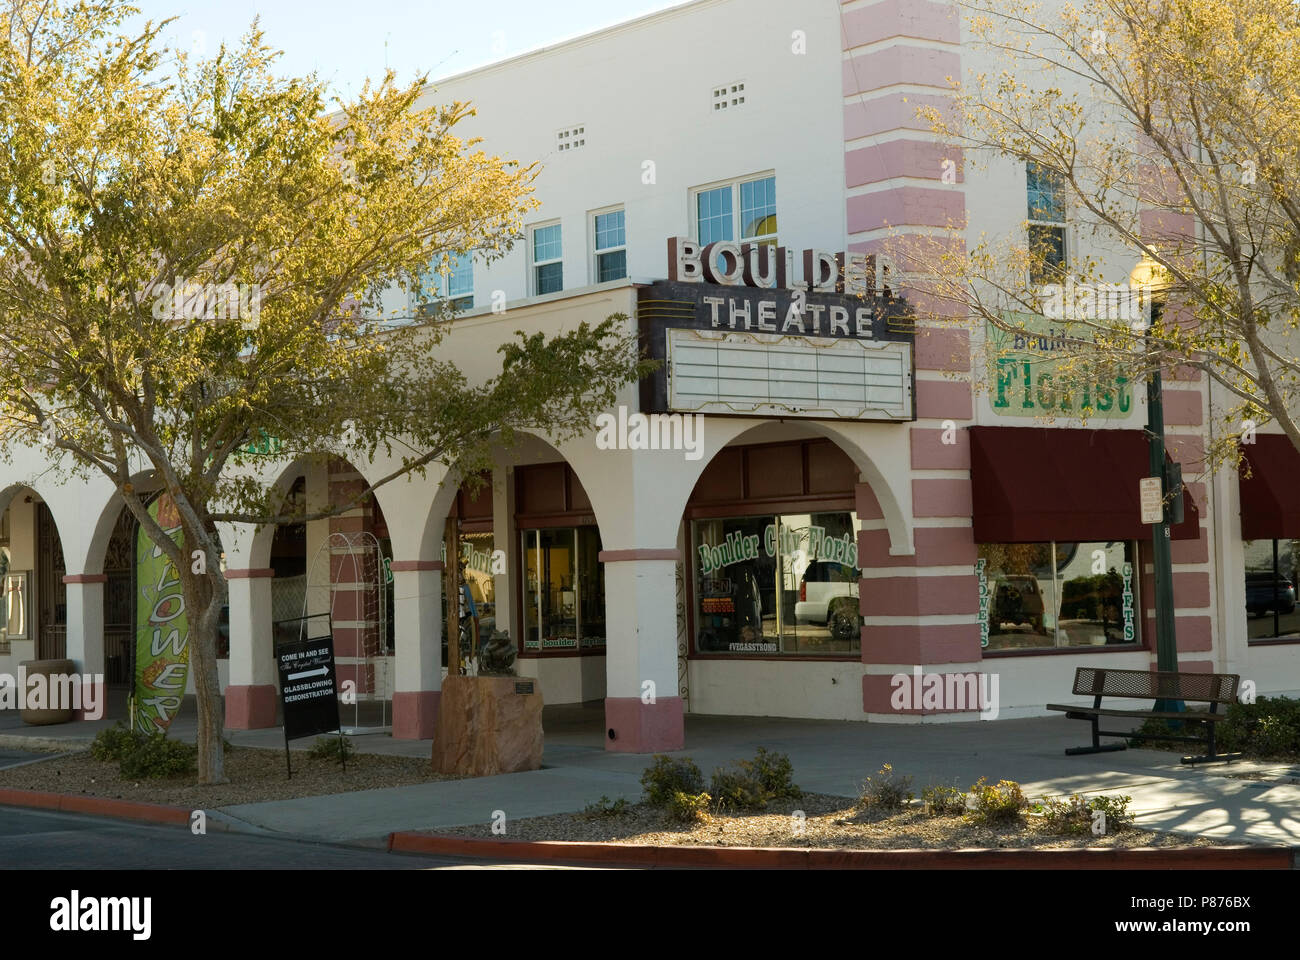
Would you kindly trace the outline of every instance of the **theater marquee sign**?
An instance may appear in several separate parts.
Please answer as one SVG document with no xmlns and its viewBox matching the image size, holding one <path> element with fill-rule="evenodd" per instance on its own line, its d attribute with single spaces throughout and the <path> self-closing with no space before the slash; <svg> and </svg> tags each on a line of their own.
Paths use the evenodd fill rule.
<svg viewBox="0 0 1300 960">
<path fill-rule="evenodd" d="M 905 302 L 878 288 L 872 258 L 804 250 L 802 278 L 796 282 L 792 250 L 721 242 L 702 247 L 686 238 L 668 239 L 669 278 L 638 290 L 638 323 L 642 341 L 651 356 L 664 361 L 656 374 L 642 381 L 642 409 L 646 412 L 705 413 L 719 415 L 906 421 L 914 419 L 912 323 Z"/>
</svg>

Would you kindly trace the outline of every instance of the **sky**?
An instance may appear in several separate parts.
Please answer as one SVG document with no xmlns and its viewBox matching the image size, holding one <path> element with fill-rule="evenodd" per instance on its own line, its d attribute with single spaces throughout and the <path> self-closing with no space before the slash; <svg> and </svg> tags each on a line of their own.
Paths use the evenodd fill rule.
<svg viewBox="0 0 1300 960">
<path fill-rule="evenodd" d="M 303 75 L 315 71 L 330 84 L 332 92 L 345 98 L 356 93 L 367 76 L 379 79 L 387 66 L 397 71 L 398 81 L 408 82 L 424 71 L 434 80 L 679 4 L 678 0 L 369 0 L 132 0 L 141 11 L 139 20 L 180 17 L 163 33 L 169 43 L 207 56 L 215 52 L 223 41 L 236 43 L 259 14 L 267 43 L 285 52 L 275 71 L 282 75 Z"/>
</svg>

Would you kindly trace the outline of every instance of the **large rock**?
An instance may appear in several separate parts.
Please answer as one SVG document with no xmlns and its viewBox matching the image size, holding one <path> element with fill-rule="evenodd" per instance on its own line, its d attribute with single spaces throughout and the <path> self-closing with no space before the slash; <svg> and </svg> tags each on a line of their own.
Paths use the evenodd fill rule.
<svg viewBox="0 0 1300 960">
<path fill-rule="evenodd" d="M 515 677 L 473 677 L 450 675 L 443 682 L 440 700 L 439 717 L 432 749 L 433 767 L 436 772 L 472 776 L 486 776 L 541 768 L 543 746 L 542 710 L 543 700 L 536 679 Z"/>
<path fill-rule="evenodd" d="M 44 684 L 44 706 L 39 708 L 24 706 L 19 713 L 23 722 L 30 725 L 44 725 L 70 722 L 74 717 L 74 710 L 71 704 L 53 705 L 56 684 L 51 682 L 51 677 L 66 677 L 75 675 L 75 664 L 71 659 L 25 660 L 19 664 L 24 670 L 28 682 L 34 676 L 39 675 L 45 678 Z"/>
</svg>

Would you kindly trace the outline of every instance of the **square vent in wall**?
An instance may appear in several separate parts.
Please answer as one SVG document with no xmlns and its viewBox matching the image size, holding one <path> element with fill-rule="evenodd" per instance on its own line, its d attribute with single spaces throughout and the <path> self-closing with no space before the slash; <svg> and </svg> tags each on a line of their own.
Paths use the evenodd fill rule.
<svg viewBox="0 0 1300 960">
<path fill-rule="evenodd" d="M 557 150 L 563 152 L 581 148 L 585 145 L 585 125 L 578 125 L 557 131 L 556 138 Z"/>
<path fill-rule="evenodd" d="M 745 104 L 745 84 L 742 80 L 718 86 L 712 88 L 712 105 L 714 111 L 733 109 Z"/>
</svg>

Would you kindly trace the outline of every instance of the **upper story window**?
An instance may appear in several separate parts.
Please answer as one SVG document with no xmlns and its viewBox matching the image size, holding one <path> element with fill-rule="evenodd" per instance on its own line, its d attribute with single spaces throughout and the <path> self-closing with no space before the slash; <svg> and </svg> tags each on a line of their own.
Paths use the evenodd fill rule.
<svg viewBox="0 0 1300 960">
<path fill-rule="evenodd" d="M 562 238 L 561 226 L 558 222 L 532 228 L 531 246 L 533 295 L 539 295 L 557 292 L 563 289 Z"/>
<path fill-rule="evenodd" d="M 472 309 L 474 304 L 473 258 L 470 253 L 460 256 L 448 255 L 446 266 L 440 264 L 436 265 L 424 282 L 434 300 L 449 302 L 450 306 L 457 311 Z M 426 317 L 434 312 L 434 304 L 421 304 L 417 310 L 417 316 Z"/>
<path fill-rule="evenodd" d="M 693 190 L 697 237 L 701 245 L 719 241 L 757 242 L 775 245 L 777 241 L 777 220 L 775 194 L 775 175 L 734 180 L 724 184 Z"/>
<path fill-rule="evenodd" d="M 625 220 L 625 210 L 620 209 L 593 214 L 593 219 L 595 268 L 594 273 L 597 283 L 620 279 L 627 276 Z"/>
<path fill-rule="evenodd" d="M 441 276 L 442 285 L 441 290 L 442 296 L 450 301 L 452 306 L 459 310 L 472 308 L 474 301 L 473 256 L 465 256 L 451 259 L 448 268 Z"/>
<path fill-rule="evenodd" d="M 1031 160 L 1026 166 L 1028 234 L 1030 259 L 1030 284 L 1058 282 L 1067 263 L 1065 193 L 1063 180 L 1055 172 Z"/>
</svg>

